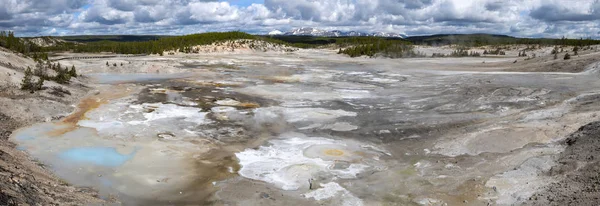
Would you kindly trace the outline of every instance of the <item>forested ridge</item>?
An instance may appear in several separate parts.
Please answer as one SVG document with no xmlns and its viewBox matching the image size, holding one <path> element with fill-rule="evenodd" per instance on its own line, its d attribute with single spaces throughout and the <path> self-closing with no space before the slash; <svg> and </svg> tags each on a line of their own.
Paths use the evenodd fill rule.
<svg viewBox="0 0 600 206">
<path fill-rule="evenodd" d="M 503 35 L 479 34 L 437 34 L 439 35 L 421 36 L 414 36 L 406 38 L 406 40 L 412 42 L 413 44 L 434 46 L 449 45 L 456 45 L 468 47 L 491 46 L 499 46 L 519 44 L 524 45 L 535 45 L 550 46 L 554 45 L 569 46 L 586 46 L 600 44 L 600 40 L 590 39 L 591 38 L 569 39 L 564 37 L 559 39 L 541 38 L 520 38 Z"/>
<path fill-rule="evenodd" d="M 345 54 L 351 57 L 366 56 L 373 57 L 378 55 L 379 56 L 394 58 L 411 57 L 416 57 L 421 55 L 414 52 L 412 43 L 401 39 L 388 39 L 373 37 L 366 38 L 355 38 L 343 39 L 336 43 L 341 47 L 339 50 L 338 54 Z"/>
<path fill-rule="evenodd" d="M 84 52 L 92 53 L 99 52 L 110 52 L 122 54 L 161 54 L 165 51 L 172 50 L 181 49 L 192 46 L 201 45 L 205 45 L 220 41 L 243 39 L 256 39 L 256 36 L 241 32 L 211 32 L 207 33 L 195 34 L 182 36 L 166 37 L 160 38 L 156 40 L 136 42 L 127 42 L 105 41 L 82 43 L 76 43 L 70 42 L 50 47 L 44 47 L 45 51 L 61 51 Z"/>
<path fill-rule="evenodd" d="M 515 44 L 537 45 L 586 46 L 600 44 L 600 40 L 586 39 L 568 39 L 518 38 L 500 35 L 478 34 L 415 36 L 404 39 L 398 38 L 372 37 L 322 37 L 300 36 L 260 36 L 237 31 L 230 32 L 214 32 L 177 36 L 146 36 L 140 35 L 136 36 L 122 35 L 56 37 L 43 37 L 47 38 L 56 38 L 68 40 L 51 46 L 41 47 L 34 44 L 25 39 L 19 38 L 12 32 L 0 32 L 0 46 L 37 59 L 47 59 L 47 52 L 61 52 L 65 51 L 81 53 L 89 53 L 108 52 L 122 54 L 162 54 L 166 51 L 176 50 L 183 51 L 189 51 L 192 46 L 213 44 L 222 41 L 243 39 L 258 40 L 300 48 L 315 48 L 325 46 L 331 48 L 338 48 L 340 54 L 345 54 L 352 57 L 365 56 L 382 56 L 395 58 L 406 57 L 418 57 L 424 55 L 413 52 L 413 45 L 457 45 L 462 48 L 474 47 L 486 45 L 499 46 Z"/>
<path fill-rule="evenodd" d="M 47 59 L 47 53 L 43 52 L 43 48 L 40 47 L 32 43 L 21 38 L 16 37 L 14 32 L 10 31 L 0 31 L 0 47 L 2 47 L 12 51 L 16 53 L 19 53 L 24 55 L 29 56 L 35 59 Z"/>
</svg>

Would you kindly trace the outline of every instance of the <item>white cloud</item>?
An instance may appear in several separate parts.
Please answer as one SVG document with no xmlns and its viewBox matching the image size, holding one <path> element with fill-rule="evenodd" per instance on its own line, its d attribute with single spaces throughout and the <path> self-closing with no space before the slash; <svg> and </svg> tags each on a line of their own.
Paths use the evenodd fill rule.
<svg viewBox="0 0 600 206">
<path fill-rule="evenodd" d="M 226 2 L 193 2 L 188 5 L 185 12 L 191 15 L 189 18 L 197 21 L 201 23 L 204 22 L 215 22 L 240 21 L 240 11 L 238 7 L 233 7 Z"/>
<path fill-rule="evenodd" d="M 15 0 L 0 0 L 4 7 L 0 8 L 0 29 L 10 29 L 26 35 L 35 35 L 49 30 L 43 28 L 57 28 L 61 33 L 74 34 L 92 33 L 97 34 L 109 33 L 130 34 L 178 34 L 208 31 L 238 30 L 259 33 L 277 29 L 285 31 L 295 27 L 307 26 L 328 29 L 370 31 L 393 31 L 411 35 L 441 33 L 468 33 L 479 32 L 505 34 L 520 36 L 541 36 L 554 37 L 566 35 L 570 37 L 599 37 L 600 3 L 596 0 L 578 0 L 576 4 L 569 0 L 293 0 L 265 0 L 263 4 L 253 4 L 246 6 L 238 6 L 234 0 L 230 2 L 210 0 Z"/>
</svg>

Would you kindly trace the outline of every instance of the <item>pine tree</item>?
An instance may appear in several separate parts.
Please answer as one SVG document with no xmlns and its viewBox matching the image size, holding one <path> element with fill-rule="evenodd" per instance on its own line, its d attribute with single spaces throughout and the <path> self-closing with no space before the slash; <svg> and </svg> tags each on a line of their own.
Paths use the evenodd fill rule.
<svg viewBox="0 0 600 206">
<path fill-rule="evenodd" d="M 78 76 L 74 65 L 73 65 L 69 71 L 69 75 L 72 77 L 76 77 Z"/>
<path fill-rule="evenodd" d="M 33 88 L 32 81 L 33 73 L 30 67 L 27 67 L 27 68 L 24 74 L 26 74 L 25 75 L 21 83 L 21 89 L 24 90 L 31 90 Z"/>
<path fill-rule="evenodd" d="M 70 82 L 71 75 L 69 73 L 68 69 L 64 68 L 66 69 L 59 68 L 61 69 L 58 69 L 57 74 L 54 78 L 54 81 L 60 84 L 66 84 Z"/>
</svg>

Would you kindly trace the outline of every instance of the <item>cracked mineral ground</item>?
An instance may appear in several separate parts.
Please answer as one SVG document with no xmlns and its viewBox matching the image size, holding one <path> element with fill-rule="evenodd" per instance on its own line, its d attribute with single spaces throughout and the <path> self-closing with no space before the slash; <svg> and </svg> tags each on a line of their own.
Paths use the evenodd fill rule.
<svg viewBox="0 0 600 206">
<path fill-rule="evenodd" d="M 333 52 L 307 50 L 294 53 L 257 53 L 233 55 L 218 55 L 113 58 L 108 60 L 125 66 L 106 68 L 104 59 L 61 60 L 66 65 L 75 65 L 87 78 L 93 91 L 73 107 L 75 111 L 55 120 L 19 129 L 10 138 L 18 147 L 48 167 L 61 178 L 76 186 L 97 189 L 101 198 L 129 205 L 175 205 L 198 204 L 232 205 L 450 205 L 523 204 L 542 195 L 544 188 L 561 183 L 555 174 L 567 144 L 562 140 L 583 125 L 598 120 L 600 82 L 598 69 L 594 63 L 580 73 L 544 72 L 521 72 L 510 69 L 513 59 L 489 58 L 402 59 L 398 60 L 341 57 Z"/>
</svg>

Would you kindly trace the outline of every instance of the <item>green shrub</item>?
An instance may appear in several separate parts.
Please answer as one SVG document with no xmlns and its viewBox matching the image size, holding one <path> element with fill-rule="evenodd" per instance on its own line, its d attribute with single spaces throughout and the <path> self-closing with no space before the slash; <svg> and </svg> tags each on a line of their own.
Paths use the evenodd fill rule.
<svg viewBox="0 0 600 206">
<path fill-rule="evenodd" d="M 72 77 L 77 77 L 78 75 L 76 71 L 74 64 L 69 71 L 69 75 Z"/>
<path fill-rule="evenodd" d="M 24 90 L 28 90 L 33 93 L 34 92 L 43 88 L 44 78 L 40 77 L 39 77 L 37 81 L 34 81 L 33 79 L 34 75 L 32 70 L 29 66 L 24 73 L 25 75 L 21 83 L 21 89 Z"/>
</svg>

